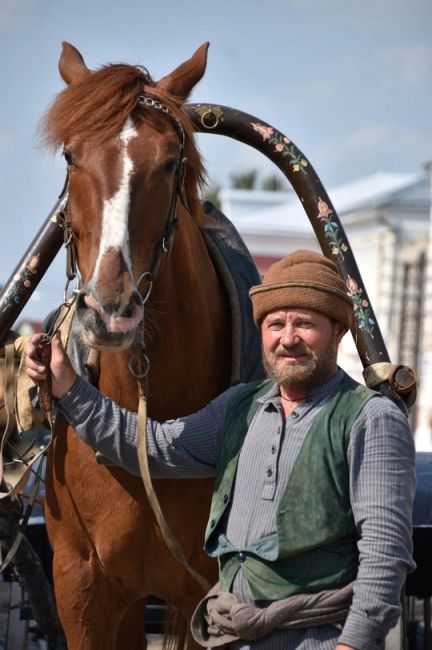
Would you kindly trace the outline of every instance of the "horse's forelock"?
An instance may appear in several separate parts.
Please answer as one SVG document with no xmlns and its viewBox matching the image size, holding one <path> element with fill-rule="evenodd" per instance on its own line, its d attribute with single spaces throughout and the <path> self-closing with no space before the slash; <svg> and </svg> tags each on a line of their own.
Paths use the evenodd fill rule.
<svg viewBox="0 0 432 650">
<path fill-rule="evenodd" d="M 124 123 L 133 110 L 139 95 L 145 87 L 155 85 L 145 69 L 123 64 L 107 65 L 92 73 L 83 77 L 79 82 L 71 84 L 58 94 L 41 123 L 41 133 L 45 143 L 52 148 L 58 148 L 66 141 L 73 136 L 88 138 L 100 142 L 109 138 L 119 133 Z"/>
<path fill-rule="evenodd" d="M 198 191 L 204 182 L 205 173 L 201 158 L 194 141 L 194 128 L 190 119 L 181 108 L 182 101 L 159 89 L 145 68 L 124 64 L 109 64 L 87 75 L 78 82 L 72 84 L 59 93 L 40 124 L 40 134 L 45 145 L 53 149 L 57 149 L 74 136 L 99 144 L 119 134 L 130 115 L 157 121 L 160 125 L 160 118 L 169 119 L 154 108 L 137 104 L 139 95 L 145 93 L 160 100 L 182 124 L 186 135 L 185 154 L 188 160 L 185 182 L 185 193 L 192 212 L 198 214 Z"/>
</svg>

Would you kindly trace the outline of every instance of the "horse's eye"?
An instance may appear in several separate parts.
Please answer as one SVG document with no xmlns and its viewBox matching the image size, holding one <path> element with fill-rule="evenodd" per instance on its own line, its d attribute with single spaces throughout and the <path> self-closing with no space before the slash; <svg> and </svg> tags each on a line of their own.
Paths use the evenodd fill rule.
<svg viewBox="0 0 432 650">
<path fill-rule="evenodd" d="M 71 152 L 65 149 L 63 151 L 63 155 L 68 166 L 70 166 L 74 165 L 74 161 Z"/>
<path fill-rule="evenodd" d="M 164 171 L 166 174 L 170 174 L 174 173 L 177 167 L 177 160 L 170 160 L 172 161 L 167 161 L 164 166 Z"/>
</svg>

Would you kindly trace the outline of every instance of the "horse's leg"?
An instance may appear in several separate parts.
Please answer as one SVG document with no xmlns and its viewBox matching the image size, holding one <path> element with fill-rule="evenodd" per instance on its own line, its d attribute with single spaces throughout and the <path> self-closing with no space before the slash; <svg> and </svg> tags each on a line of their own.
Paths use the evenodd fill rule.
<svg viewBox="0 0 432 650">
<path fill-rule="evenodd" d="M 145 613 L 146 599 L 136 600 L 125 613 L 120 623 L 117 635 L 117 650 L 146 650 L 147 646 L 147 642 L 145 634 Z"/>
<path fill-rule="evenodd" d="M 100 570 L 97 560 L 91 556 L 85 559 L 77 557 L 76 550 L 65 547 L 60 549 L 57 547 L 53 562 L 53 572 L 60 619 L 66 636 L 68 650 L 116 650 L 116 639 L 118 626 L 126 606 L 115 594 L 109 581 Z"/>
</svg>

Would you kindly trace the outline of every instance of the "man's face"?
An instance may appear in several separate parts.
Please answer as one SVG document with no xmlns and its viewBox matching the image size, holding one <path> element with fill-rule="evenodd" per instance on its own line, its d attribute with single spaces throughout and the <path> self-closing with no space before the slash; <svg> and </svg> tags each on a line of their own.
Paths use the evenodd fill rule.
<svg viewBox="0 0 432 650">
<path fill-rule="evenodd" d="M 337 371 L 337 348 L 345 332 L 342 324 L 332 322 L 328 317 L 308 309 L 292 308 L 287 308 L 271 312 L 264 317 L 261 327 L 263 354 L 264 363 L 269 377 L 273 378 L 282 386 L 288 389 L 293 388 L 311 388 L 330 378 Z"/>
</svg>

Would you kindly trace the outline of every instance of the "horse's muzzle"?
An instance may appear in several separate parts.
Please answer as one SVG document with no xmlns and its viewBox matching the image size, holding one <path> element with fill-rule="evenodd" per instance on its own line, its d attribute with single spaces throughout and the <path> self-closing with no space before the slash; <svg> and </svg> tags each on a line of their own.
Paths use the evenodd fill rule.
<svg viewBox="0 0 432 650">
<path fill-rule="evenodd" d="M 132 343 L 136 331 L 143 320 L 144 310 L 140 294 L 135 291 L 130 295 L 127 301 L 106 304 L 102 304 L 90 291 L 82 290 L 77 299 L 77 315 L 83 330 L 82 334 L 87 343 L 93 347 L 99 348 L 104 347 L 126 347 Z"/>
</svg>

